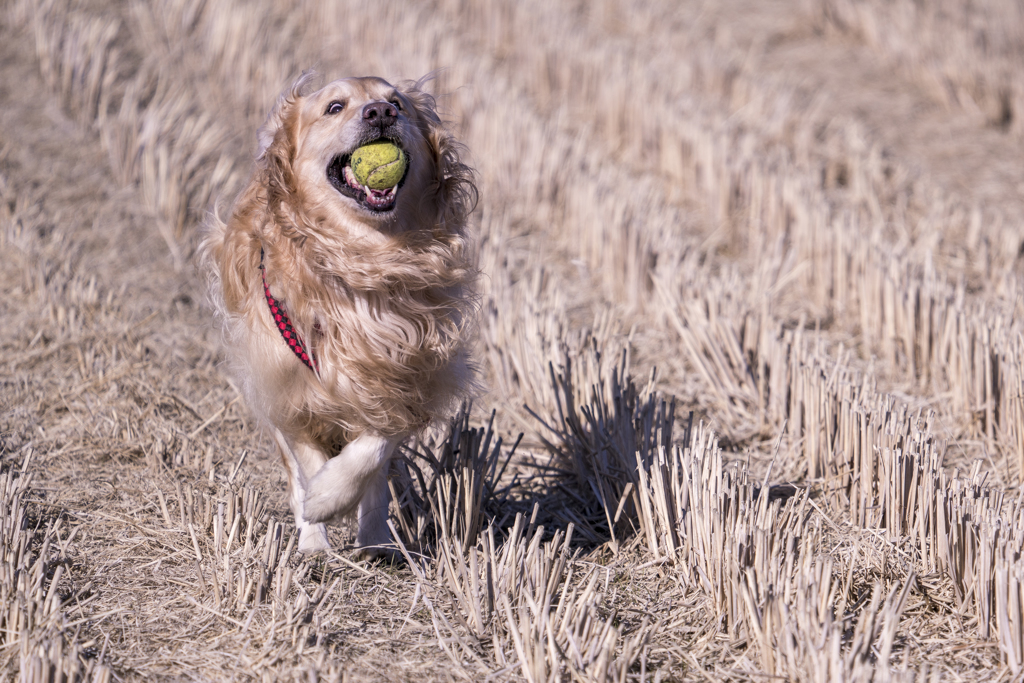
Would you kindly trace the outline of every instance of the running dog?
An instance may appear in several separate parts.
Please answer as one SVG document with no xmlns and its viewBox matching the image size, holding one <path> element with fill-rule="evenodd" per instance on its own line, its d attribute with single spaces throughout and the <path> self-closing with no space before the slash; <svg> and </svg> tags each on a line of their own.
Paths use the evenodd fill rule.
<svg viewBox="0 0 1024 683">
<path fill-rule="evenodd" d="M 299 550 L 311 553 L 329 548 L 325 525 L 353 512 L 358 514 L 357 546 L 363 556 L 380 556 L 389 543 L 387 470 L 391 456 L 403 439 L 453 411 L 473 384 L 466 348 L 475 306 L 473 288 L 476 272 L 465 227 L 478 197 L 471 170 L 460 158 L 464 150 L 437 116 L 434 100 L 416 84 L 396 87 L 379 78 L 345 78 L 308 93 L 311 75 L 305 74 L 280 96 L 259 132 L 255 168 L 248 183 L 235 200 L 228 220 L 208 219 L 199 258 L 210 277 L 211 292 L 230 357 L 228 365 L 251 409 L 268 425 L 281 452 L 290 483 L 290 502 L 299 532 Z M 349 164 L 353 150 L 380 139 L 399 146 L 408 164 L 395 186 L 377 190 L 358 183 Z"/>
</svg>

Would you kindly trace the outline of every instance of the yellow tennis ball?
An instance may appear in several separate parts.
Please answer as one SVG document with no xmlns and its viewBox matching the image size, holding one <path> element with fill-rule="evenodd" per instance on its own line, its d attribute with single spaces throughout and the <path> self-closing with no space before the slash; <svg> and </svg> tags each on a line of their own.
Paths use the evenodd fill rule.
<svg viewBox="0 0 1024 683">
<path fill-rule="evenodd" d="M 358 182 L 372 189 L 381 190 L 395 186 L 400 182 L 405 172 L 407 164 L 407 159 L 403 151 L 396 145 L 388 141 L 377 141 L 358 148 L 351 154 L 350 166 L 355 177 Z"/>
</svg>

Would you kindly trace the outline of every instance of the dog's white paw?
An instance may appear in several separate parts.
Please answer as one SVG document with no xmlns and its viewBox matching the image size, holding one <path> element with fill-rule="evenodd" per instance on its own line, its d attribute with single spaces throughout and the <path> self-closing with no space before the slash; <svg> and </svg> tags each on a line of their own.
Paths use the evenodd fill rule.
<svg viewBox="0 0 1024 683">
<path fill-rule="evenodd" d="M 334 490 L 327 488 L 318 491 L 312 484 L 304 502 L 304 513 L 306 518 L 312 522 L 324 523 L 329 522 L 335 523 L 352 513 L 359 501 L 349 501 L 339 497 Z"/>
<path fill-rule="evenodd" d="M 309 481 L 303 505 L 304 519 L 315 522 L 326 522 L 352 513 L 360 503 L 368 484 L 376 479 L 389 459 L 397 440 L 373 435 L 362 435 L 351 442 L 335 457 L 327 461 Z"/>
<path fill-rule="evenodd" d="M 354 511 L 362 495 L 362 484 L 358 471 L 354 473 L 352 465 L 345 460 L 344 453 L 326 463 L 312 478 L 309 482 L 303 506 L 304 517 L 311 522 L 325 522 L 342 517 Z"/>
<path fill-rule="evenodd" d="M 307 522 L 299 527 L 299 535 L 298 550 L 302 553 L 309 555 L 330 549 L 325 526 L 322 524 L 311 524 Z"/>
</svg>

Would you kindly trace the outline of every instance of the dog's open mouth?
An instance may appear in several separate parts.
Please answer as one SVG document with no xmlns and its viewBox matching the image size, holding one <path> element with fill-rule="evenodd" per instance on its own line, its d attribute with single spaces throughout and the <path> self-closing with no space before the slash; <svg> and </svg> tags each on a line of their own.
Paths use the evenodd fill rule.
<svg viewBox="0 0 1024 683">
<path fill-rule="evenodd" d="M 327 171 L 327 176 L 332 185 L 342 194 L 353 199 L 369 210 L 376 212 L 386 212 L 394 209 L 399 191 L 404 183 L 408 173 L 408 162 L 406 169 L 398 183 L 390 188 L 374 189 L 359 183 L 350 165 L 351 154 L 345 154 L 334 157 L 328 166 Z"/>
</svg>

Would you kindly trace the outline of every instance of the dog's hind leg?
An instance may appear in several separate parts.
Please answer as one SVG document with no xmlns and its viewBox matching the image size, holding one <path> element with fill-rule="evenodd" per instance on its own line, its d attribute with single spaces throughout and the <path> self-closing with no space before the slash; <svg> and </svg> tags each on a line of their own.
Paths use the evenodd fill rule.
<svg viewBox="0 0 1024 683">
<path fill-rule="evenodd" d="M 336 456 L 330 459 L 309 482 L 304 509 L 307 520 L 324 521 L 348 514 L 359 508 L 359 533 L 356 540 L 359 545 L 375 544 L 379 541 L 387 542 L 389 538 L 387 531 L 387 465 L 401 437 L 387 437 L 371 434 L 362 434 L 352 441 Z"/>
<path fill-rule="evenodd" d="M 309 522 L 304 506 L 310 478 L 319 471 L 327 460 L 324 454 L 313 446 L 302 443 L 290 443 L 279 430 L 274 429 L 274 436 L 282 452 L 282 457 L 288 473 L 289 483 L 289 503 L 294 514 L 299 535 L 298 550 L 304 553 L 313 553 L 330 548 L 324 523 Z"/>
</svg>

